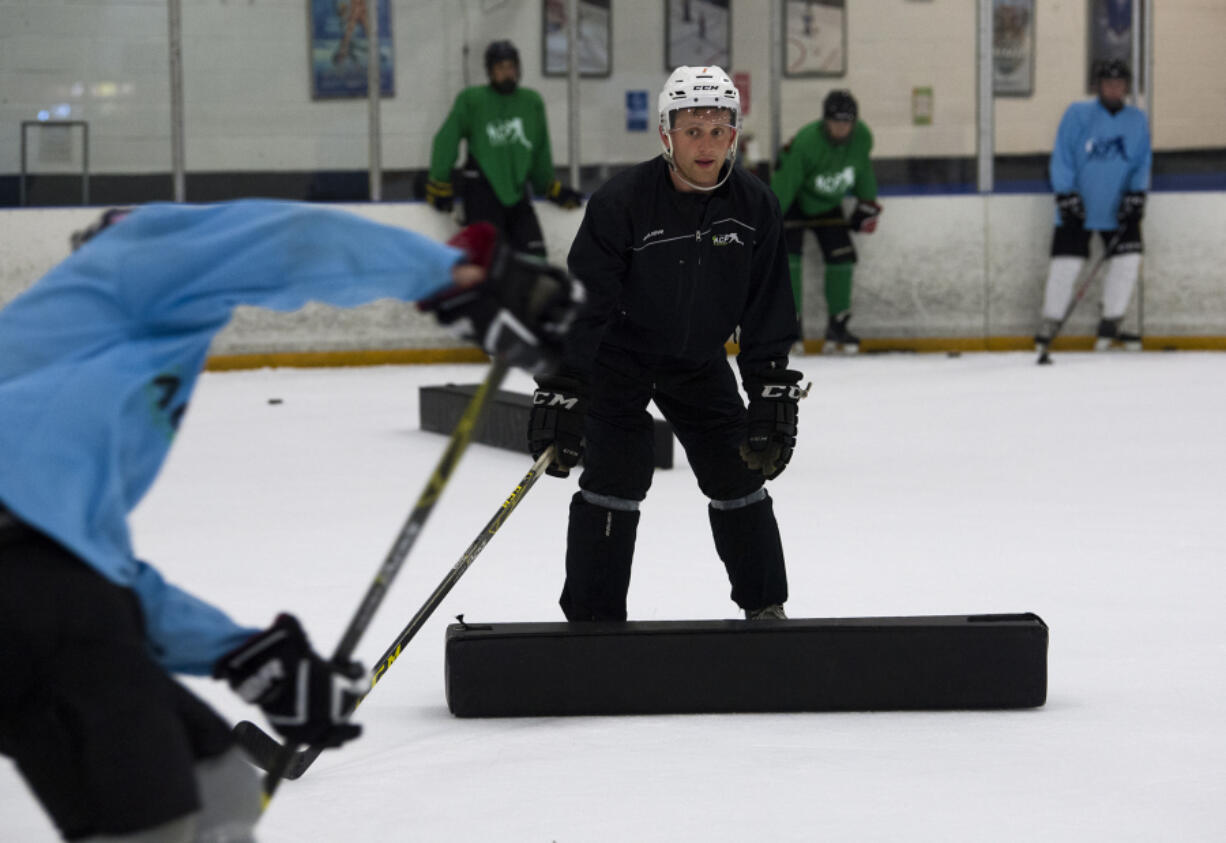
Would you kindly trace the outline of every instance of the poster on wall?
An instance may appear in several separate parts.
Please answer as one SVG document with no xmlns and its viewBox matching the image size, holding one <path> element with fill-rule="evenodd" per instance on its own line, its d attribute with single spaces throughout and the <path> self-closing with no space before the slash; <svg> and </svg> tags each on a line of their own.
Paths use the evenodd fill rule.
<svg viewBox="0 0 1226 843">
<path fill-rule="evenodd" d="M 308 0 L 309 20 L 309 53 L 312 99 L 326 99 L 368 96 L 367 71 L 370 48 L 366 26 L 367 0 Z M 390 8 L 391 0 L 378 0 L 379 62 L 380 94 L 386 97 L 394 96 L 394 59 Z"/>
<path fill-rule="evenodd" d="M 1096 91 L 1095 78 L 1096 70 L 1100 63 L 1112 60 L 1122 60 L 1131 67 L 1132 45 L 1132 34 L 1134 10 L 1140 5 L 1132 0 L 1089 0 L 1087 91 L 1092 92 Z M 1141 90 L 1139 68 L 1132 68 L 1135 90 Z"/>
<path fill-rule="evenodd" d="M 665 72 L 670 72 L 678 66 L 706 66 L 715 65 L 729 71 L 731 55 L 731 36 L 730 0 L 666 0 Z"/>
<path fill-rule="evenodd" d="M 578 58 L 580 75 L 587 77 L 608 77 L 611 73 L 611 0 L 578 0 Z M 563 76 L 568 74 L 569 68 L 568 54 L 569 50 L 568 26 L 566 16 L 567 0 L 543 0 L 543 73 L 547 76 Z"/>
<path fill-rule="evenodd" d="M 845 0 L 786 0 L 783 19 L 784 27 L 784 75 L 791 77 L 836 77 L 846 75 L 847 64 Z"/>
<path fill-rule="evenodd" d="M 1031 96 L 1033 89 L 1035 44 L 1034 37 L 1034 0 L 993 0 L 993 89 L 996 96 Z"/>
</svg>

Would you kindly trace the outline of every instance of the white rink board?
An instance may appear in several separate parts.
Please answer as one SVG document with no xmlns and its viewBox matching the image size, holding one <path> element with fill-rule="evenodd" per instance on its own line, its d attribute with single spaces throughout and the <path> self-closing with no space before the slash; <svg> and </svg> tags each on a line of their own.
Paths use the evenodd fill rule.
<svg viewBox="0 0 1226 843">
<path fill-rule="evenodd" d="M 1053 204 L 1047 194 L 886 197 L 877 234 L 853 236 L 860 255 L 853 297 L 854 329 L 866 338 L 977 338 L 1027 335 L 1034 331 L 1047 267 Z M 1226 336 L 1226 286 L 1221 283 L 1222 266 L 1226 266 L 1226 194 L 1213 192 L 1151 193 L 1144 225 L 1146 249 L 1142 272 L 1145 333 L 1157 336 Z M 314 305 L 291 315 L 243 307 L 214 343 L 215 354 L 457 347 L 459 343 L 410 306 L 393 302 L 382 302 L 349 311 Z M 0 210 L 0 303 L 8 301 L 64 257 L 69 233 L 94 219 L 97 209 Z M 339 205 L 375 219 L 445 240 L 454 230 L 454 224 L 422 203 Z M 582 217 L 544 202 L 537 205 L 551 261 L 563 262 Z M 825 321 L 820 254 L 811 235 L 806 235 L 805 323 L 812 337 Z M 1096 313 L 1096 290 L 1068 326 L 1071 335 L 1090 331 Z"/>
</svg>

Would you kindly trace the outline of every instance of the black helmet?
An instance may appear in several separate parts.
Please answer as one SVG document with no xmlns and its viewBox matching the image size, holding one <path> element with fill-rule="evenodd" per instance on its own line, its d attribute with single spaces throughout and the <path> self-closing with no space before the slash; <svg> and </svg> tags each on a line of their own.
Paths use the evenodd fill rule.
<svg viewBox="0 0 1226 843">
<path fill-rule="evenodd" d="M 490 43 L 487 47 L 484 54 L 484 62 L 487 75 L 494 65 L 505 60 L 513 61 L 518 72 L 520 65 L 520 58 L 518 50 L 510 40 L 498 40 Z"/>
<path fill-rule="evenodd" d="M 856 101 L 849 90 L 841 89 L 831 90 L 823 102 L 823 118 L 828 120 L 855 121 L 858 115 L 858 107 Z"/>
<path fill-rule="evenodd" d="M 1130 82 L 1132 77 L 1130 69 L 1127 63 L 1120 59 L 1110 59 L 1099 62 L 1096 68 L 1095 77 L 1096 82 L 1105 79 L 1122 79 Z"/>
</svg>

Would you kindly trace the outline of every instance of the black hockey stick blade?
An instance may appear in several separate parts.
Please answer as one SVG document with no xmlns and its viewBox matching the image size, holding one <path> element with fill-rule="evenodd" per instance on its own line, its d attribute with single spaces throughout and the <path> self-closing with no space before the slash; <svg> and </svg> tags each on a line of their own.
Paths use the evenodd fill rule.
<svg viewBox="0 0 1226 843">
<path fill-rule="evenodd" d="M 371 673 L 371 691 L 399 656 L 404 648 L 435 610 L 533 486 L 553 459 L 555 449 L 551 445 L 541 455 L 441 582 L 391 645 L 385 651 Z M 242 721 L 234 727 L 233 734 L 254 765 L 268 772 L 276 765 L 283 745 L 251 721 Z M 321 754 L 322 747 L 307 747 L 296 751 L 286 766 L 282 777 L 292 780 L 299 778 Z M 355 704 L 355 708 L 365 699 L 365 695 Z"/>
<path fill-rule="evenodd" d="M 281 743 L 253 722 L 244 720 L 233 726 L 232 734 L 238 745 L 248 757 L 249 761 L 262 770 L 267 771 L 272 768 L 282 748 Z M 315 747 L 296 751 L 283 775 L 285 779 L 294 780 L 300 777 L 320 753 Z"/>
</svg>

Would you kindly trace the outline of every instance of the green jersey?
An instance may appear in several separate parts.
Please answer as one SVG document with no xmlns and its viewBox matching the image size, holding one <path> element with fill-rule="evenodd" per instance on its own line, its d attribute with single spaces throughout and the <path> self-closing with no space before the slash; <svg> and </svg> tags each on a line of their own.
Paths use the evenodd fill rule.
<svg viewBox="0 0 1226 843">
<path fill-rule="evenodd" d="M 530 182 L 537 193 L 544 193 L 554 178 L 552 155 L 543 100 L 537 91 L 520 87 L 509 94 L 501 94 L 488 85 L 469 87 L 461 91 L 445 121 L 434 137 L 429 178 L 450 183 L 452 169 L 456 162 L 460 140 L 466 138 L 470 155 L 477 163 L 503 205 L 510 207 L 523 199 L 525 182 Z"/>
<path fill-rule="evenodd" d="M 785 214 L 795 201 L 803 216 L 816 216 L 839 205 L 849 191 L 859 199 L 875 202 L 877 195 L 877 183 L 869 158 L 873 141 L 871 132 L 864 122 L 857 120 L 847 143 L 833 144 L 827 138 L 819 119 L 802 127 L 781 154 L 780 165 L 772 175 L 771 186 Z"/>
</svg>

